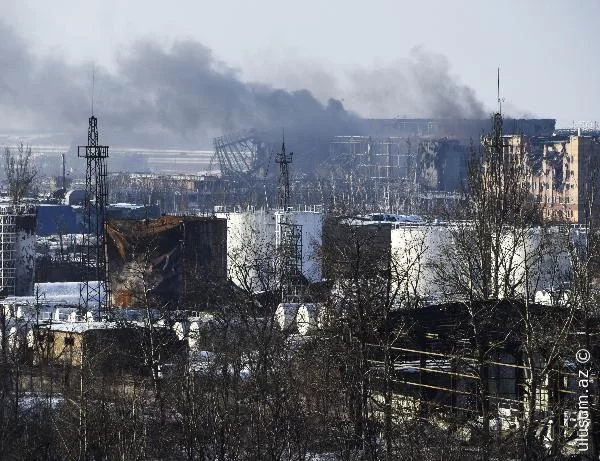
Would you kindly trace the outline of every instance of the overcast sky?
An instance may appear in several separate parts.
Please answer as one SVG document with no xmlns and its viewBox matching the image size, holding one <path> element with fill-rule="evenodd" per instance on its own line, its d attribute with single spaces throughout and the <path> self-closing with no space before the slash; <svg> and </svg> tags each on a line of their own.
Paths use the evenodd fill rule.
<svg viewBox="0 0 600 461">
<path fill-rule="evenodd" d="M 600 120 L 600 64 L 597 51 L 600 40 L 600 0 L 558 1 L 549 0 L 507 1 L 295 0 L 216 1 L 188 0 L 157 1 L 151 0 L 99 0 L 94 2 L 69 0 L 0 0 L 0 20 L 34 57 L 48 65 L 58 63 L 68 69 L 89 69 L 90 62 L 100 69 L 98 83 L 113 73 L 121 81 L 133 74 L 125 72 L 123 62 L 136 53 L 134 43 L 143 40 L 167 51 L 178 42 L 197 42 L 210 51 L 211 66 L 222 65 L 224 72 L 242 82 L 259 83 L 292 90 L 306 88 L 324 105 L 330 97 L 340 100 L 346 108 L 366 117 L 401 117 L 448 116 L 446 109 L 435 110 L 443 93 L 429 104 L 416 103 L 441 85 L 440 93 L 448 92 L 449 98 L 462 98 L 460 116 L 478 115 L 481 107 L 486 114 L 496 107 L 496 68 L 501 67 L 501 92 L 510 115 L 557 118 L 560 126 L 568 126 L 575 120 Z M 10 125 L 5 118 L 0 118 L 4 125 L 22 127 L 36 120 L 35 114 L 23 114 L 23 123 Z M 97 96 L 100 107 L 110 99 L 99 88 Z M 420 83 L 436 72 L 437 78 L 425 86 Z M 444 82 L 438 79 L 452 81 L 447 90 Z"/>
</svg>

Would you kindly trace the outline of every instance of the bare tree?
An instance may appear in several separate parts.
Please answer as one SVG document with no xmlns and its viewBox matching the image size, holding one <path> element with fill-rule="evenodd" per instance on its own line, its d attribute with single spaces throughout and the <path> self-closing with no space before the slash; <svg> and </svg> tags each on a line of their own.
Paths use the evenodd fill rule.
<svg viewBox="0 0 600 461">
<path fill-rule="evenodd" d="M 4 154 L 5 166 L 5 171 L 9 195 L 13 204 L 18 206 L 29 191 L 37 174 L 37 168 L 33 162 L 31 146 L 25 147 L 22 141 L 15 151 L 7 147 Z"/>
</svg>

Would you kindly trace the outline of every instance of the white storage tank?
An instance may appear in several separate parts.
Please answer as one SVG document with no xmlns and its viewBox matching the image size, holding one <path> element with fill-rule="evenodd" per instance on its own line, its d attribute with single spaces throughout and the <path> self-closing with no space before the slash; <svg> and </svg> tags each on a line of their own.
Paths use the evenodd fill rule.
<svg viewBox="0 0 600 461">
<path fill-rule="evenodd" d="M 256 270 L 273 271 L 272 259 L 276 252 L 277 246 L 278 224 L 281 220 L 282 213 L 278 211 L 251 210 L 240 212 L 216 213 L 217 217 L 227 219 L 227 247 L 228 275 L 238 286 L 255 291 L 261 291 L 275 288 L 277 284 L 275 277 L 267 277 L 271 286 L 265 286 L 265 277 L 260 277 Z M 290 223 L 302 226 L 302 267 L 303 275 L 310 281 L 317 281 L 321 279 L 321 266 L 320 261 L 314 253 L 321 242 L 323 214 L 317 211 L 304 210 L 302 211 L 292 211 L 288 213 Z"/>
<path fill-rule="evenodd" d="M 453 238 L 450 228 L 445 225 L 423 224 L 399 225 L 391 231 L 391 241 L 394 266 L 394 277 L 402 294 L 412 297 L 424 297 L 439 296 L 444 290 L 442 277 L 443 268 L 440 272 L 440 265 L 446 261 L 446 255 L 452 251 Z"/>
<path fill-rule="evenodd" d="M 554 226 L 549 228 L 510 229 L 503 235 L 499 257 L 499 274 L 500 296 L 505 297 L 528 297 L 534 301 L 537 292 L 554 292 L 563 287 L 568 283 L 571 277 L 571 257 L 568 250 L 571 237 L 571 232 L 566 228 Z"/>
<path fill-rule="evenodd" d="M 182 341 L 188 335 L 190 323 L 186 321 L 176 321 L 173 325 L 172 329 L 175 333 L 179 341 Z"/>
<path fill-rule="evenodd" d="M 275 312 L 275 319 L 282 331 L 287 331 L 296 328 L 296 318 L 300 307 L 300 303 L 280 303 L 277 308 Z"/>
<path fill-rule="evenodd" d="M 324 327 L 325 321 L 325 309 L 323 304 L 319 303 L 315 304 L 311 303 L 304 303 L 299 307 L 296 320 L 298 331 L 301 335 L 306 336 Z"/>
</svg>

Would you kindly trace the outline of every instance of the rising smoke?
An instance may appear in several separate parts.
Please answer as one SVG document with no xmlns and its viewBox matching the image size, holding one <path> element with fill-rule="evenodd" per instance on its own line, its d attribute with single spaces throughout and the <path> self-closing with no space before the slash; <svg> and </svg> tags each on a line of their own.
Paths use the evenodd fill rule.
<svg viewBox="0 0 600 461">
<path fill-rule="evenodd" d="M 374 69 L 360 69 L 350 75 L 349 93 L 347 99 L 352 101 L 352 107 L 362 113 L 377 118 L 392 118 L 396 116 L 414 118 L 439 118 L 443 119 L 470 118 L 480 119 L 486 117 L 487 113 L 471 88 L 458 82 L 450 73 L 450 64 L 445 56 L 428 52 L 420 48 L 414 48 L 409 58 L 399 60 L 391 65 Z"/>
<path fill-rule="evenodd" d="M 451 73 L 451 66 L 445 56 L 416 47 L 412 49 L 409 57 L 389 63 L 341 70 L 327 68 L 327 64 L 299 59 L 292 59 L 282 62 L 268 61 L 267 66 L 262 59 L 260 66 L 249 65 L 251 73 L 261 79 L 266 79 L 287 88 L 298 88 L 309 87 L 317 99 L 325 102 L 332 94 L 343 100 L 346 108 L 365 117 L 372 118 L 429 118 L 452 119 L 473 119 L 488 118 L 488 113 L 471 88 L 460 83 Z"/>
<path fill-rule="evenodd" d="M 306 137 L 322 138 L 338 134 L 361 134 L 360 117 L 346 110 L 340 101 L 332 99 L 324 103 L 307 90 L 288 91 L 265 84 L 244 82 L 237 70 L 216 59 L 211 50 L 199 43 L 188 41 L 179 42 L 167 49 L 152 41 L 139 42 L 119 57 L 114 73 L 88 64 L 75 66 L 60 59 L 36 57 L 14 30 L 0 23 L 0 62 L 5 63 L 0 73 L 0 128 L 7 130 L 19 128 L 31 132 L 64 132 L 83 139 L 91 105 L 91 75 L 95 73 L 95 109 L 102 131 L 101 140 L 114 146 L 206 148 L 213 136 L 251 127 L 280 134 L 282 127 Z M 481 117 L 485 112 L 470 88 L 458 84 L 450 77 L 448 61 L 438 56 L 417 51 L 402 65 L 389 68 L 356 71 L 349 76 L 350 85 L 347 98 L 353 101 L 352 106 L 368 114 L 366 107 L 389 110 L 393 105 L 397 114 L 412 116 L 449 118 Z"/>
</svg>

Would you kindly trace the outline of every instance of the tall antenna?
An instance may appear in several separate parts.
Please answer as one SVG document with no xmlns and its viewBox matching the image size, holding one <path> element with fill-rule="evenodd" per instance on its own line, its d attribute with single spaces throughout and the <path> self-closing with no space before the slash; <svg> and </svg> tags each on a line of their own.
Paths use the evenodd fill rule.
<svg viewBox="0 0 600 461">
<path fill-rule="evenodd" d="M 284 133 L 283 131 L 282 136 L 282 145 L 281 152 L 276 155 L 275 162 L 279 164 L 278 193 L 278 208 L 286 212 L 289 206 L 290 198 L 289 164 L 292 163 L 293 152 L 286 154 Z"/>
<path fill-rule="evenodd" d="M 276 222 L 277 231 L 276 236 L 276 243 L 281 257 L 280 278 L 280 285 L 282 302 L 298 302 L 300 296 L 302 273 L 302 225 L 294 223 L 289 209 L 290 195 L 289 166 L 292 162 L 293 152 L 286 153 L 285 142 L 285 134 L 283 130 L 281 152 L 277 153 L 275 161 L 279 164 L 278 193 L 278 210 Z"/>
<path fill-rule="evenodd" d="M 95 67 L 93 67 L 92 80 L 91 102 L 91 116 L 95 115 L 94 114 L 94 100 L 95 80 Z"/>
<path fill-rule="evenodd" d="M 502 100 L 500 96 L 500 70 L 498 66 L 497 75 L 497 98 L 498 108 L 497 112 L 493 114 L 492 121 L 492 132 L 487 136 L 482 136 L 482 141 L 489 149 L 490 153 L 497 155 L 502 155 L 504 147 L 503 134 L 503 118 L 501 112 L 501 106 Z"/>
<path fill-rule="evenodd" d="M 498 66 L 497 73 L 497 95 L 498 109 L 498 113 L 501 114 L 501 107 L 500 88 L 500 69 Z"/>
</svg>

